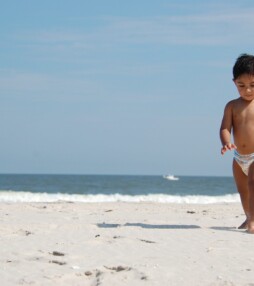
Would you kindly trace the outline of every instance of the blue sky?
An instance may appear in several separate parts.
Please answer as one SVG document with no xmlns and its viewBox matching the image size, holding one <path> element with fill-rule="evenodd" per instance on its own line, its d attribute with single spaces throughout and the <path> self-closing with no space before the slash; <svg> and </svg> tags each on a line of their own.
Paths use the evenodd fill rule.
<svg viewBox="0 0 254 286">
<path fill-rule="evenodd" d="M 243 52 L 253 53 L 254 1 L 200 1 L 184 0 L 180 1 L 146 0 L 113 1 L 63 0 L 13 0 L 1 2 L 0 21 L 0 130 L 0 173 L 54 173 L 77 174 L 162 174 L 171 173 L 179 175 L 231 175 L 232 154 L 220 155 L 219 127 L 224 107 L 228 101 L 238 96 L 232 82 L 232 67 L 236 58 Z"/>
</svg>

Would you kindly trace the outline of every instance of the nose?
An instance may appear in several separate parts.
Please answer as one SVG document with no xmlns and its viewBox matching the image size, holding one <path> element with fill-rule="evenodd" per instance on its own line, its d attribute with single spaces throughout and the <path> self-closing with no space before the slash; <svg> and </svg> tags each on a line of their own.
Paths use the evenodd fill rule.
<svg viewBox="0 0 254 286">
<path fill-rule="evenodd" d="M 246 91 L 249 92 L 251 92 L 253 90 L 249 87 L 247 87 Z"/>
</svg>

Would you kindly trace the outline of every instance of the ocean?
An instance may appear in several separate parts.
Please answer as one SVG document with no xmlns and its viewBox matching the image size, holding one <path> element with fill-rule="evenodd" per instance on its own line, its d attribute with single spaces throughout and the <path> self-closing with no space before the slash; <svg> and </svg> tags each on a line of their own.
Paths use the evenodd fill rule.
<svg viewBox="0 0 254 286">
<path fill-rule="evenodd" d="M 99 202 L 146 202 L 169 203 L 201 204 L 222 203 L 230 203 L 241 202 L 232 177 L 177 176 L 177 180 L 173 180 L 167 179 L 163 176 L 139 176 L 117 175 L 30 175 L 0 174 L 0 202 L 55 202 L 59 201 L 74 202 L 88 202 L 92 203 Z"/>
</svg>

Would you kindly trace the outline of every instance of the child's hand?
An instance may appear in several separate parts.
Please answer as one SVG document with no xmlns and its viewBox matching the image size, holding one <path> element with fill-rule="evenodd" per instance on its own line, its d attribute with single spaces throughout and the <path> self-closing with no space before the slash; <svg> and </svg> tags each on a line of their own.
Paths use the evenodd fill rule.
<svg viewBox="0 0 254 286">
<path fill-rule="evenodd" d="M 232 150 L 237 149 L 236 145 L 232 143 L 228 143 L 224 145 L 221 149 L 221 153 L 223 156 L 225 152 L 229 150 Z"/>
</svg>

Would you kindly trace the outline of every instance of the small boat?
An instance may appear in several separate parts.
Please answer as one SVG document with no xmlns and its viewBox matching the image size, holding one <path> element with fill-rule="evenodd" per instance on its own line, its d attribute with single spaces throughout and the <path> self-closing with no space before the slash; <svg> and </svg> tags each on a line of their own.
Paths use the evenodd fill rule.
<svg viewBox="0 0 254 286">
<path fill-rule="evenodd" d="M 174 176 L 175 175 L 167 175 L 163 176 L 165 179 L 170 180 L 175 180 L 173 181 L 179 180 L 179 178 Z"/>
</svg>

